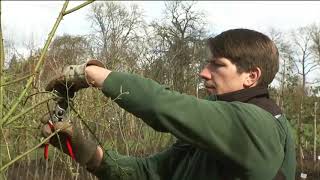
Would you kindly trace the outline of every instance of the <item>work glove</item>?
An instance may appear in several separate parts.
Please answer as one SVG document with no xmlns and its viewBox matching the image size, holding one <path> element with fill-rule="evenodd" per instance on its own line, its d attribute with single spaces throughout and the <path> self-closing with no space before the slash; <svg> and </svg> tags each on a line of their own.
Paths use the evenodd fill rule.
<svg viewBox="0 0 320 180">
<path fill-rule="evenodd" d="M 41 132 L 43 137 L 47 137 L 51 135 L 55 130 L 61 129 L 56 135 L 50 138 L 49 143 L 63 152 L 70 156 L 67 145 L 67 138 L 71 139 L 71 145 L 74 156 L 76 161 L 80 164 L 89 167 L 94 164 L 95 158 L 95 154 L 97 150 L 97 144 L 90 135 L 87 139 L 82 132 L 85 132 L 79 127 L 77 127 L 69 121 L 65 120 L 53 123 L 48 121 L 51 120 L 50 113 L 46 114 L 41 120 L 43 124 L 41 127 Z M 52 123 L 53 126 L 50 127 L 49 123 Z"/>
<path fill-rule="evenodd" d="M 58 74 L 51 79 L 45 88 L 46 91 L 50 91 L 55 90 L 59 92 L 61 96 L 66 97 L 73 98 L 75 93 L 76 92 L 81 89 L 86 88 L 87 88 L 93 84 L 95 83 L 93 82 L 89 82 L 86 76 L 85 69 L 88 66 L 93 65 L 105 68 L 102 62 L 98 60 L 90 60 L 85 63 L 78 65 L 71 65 L 67 66 L 61 70 Z"/>
</svg>

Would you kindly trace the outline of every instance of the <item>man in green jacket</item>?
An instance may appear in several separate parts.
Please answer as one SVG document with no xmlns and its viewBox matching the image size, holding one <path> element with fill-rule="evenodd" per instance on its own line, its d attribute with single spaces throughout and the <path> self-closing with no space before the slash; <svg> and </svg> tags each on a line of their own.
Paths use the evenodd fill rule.
<svg viewBox="0 0 320 180">
<path fill-rule="evenodd" d="M 206 65 L 199 75 L 203 78 L 205 87 L 210 95 L 208 99 L 199 99 L 195 97 L 170 90 L 152 80 L 137 75 L 112 71 L 103 67 L 102 63 L 96 60 L 91 60 L 84 64 L 69 66 L 56 78 L 49 82 L 46 88 L 47 91 L 56 90 L 63 94 L 73 94 L 80 89 L 90 87 L 101 88 L 105 96 L 112 98 L 122 108 L 138 117 L 154 129 L 163 132 L 169 132 L 177 138 L 177 142 L 164 151 L 144 158 L 140 158 L 121 155 L 109 149 L 105 151 L 92 140 L 84 138 L 78 129 L 68 122 L 59 122 L 54 124 L 55 129 L 61 128 L 60 137 L 71 136 L 76 161 L 85 167 L 100 179 L 179 180 L 215 180 L 239 179 L 246 180 L 293 180 L 295 175 L 295 149 L 289 123 L 279 108 L 269 97 L 267 88 L 274 78 L 279 66 L 279 53 L 274 43 L 265 35 L 256 31 L 245 29 L 233 29 L 224 32 L 208 40 L 208 44 L 211 54 Z M 52 132 L 48 124 L 43 124 L 42 131 L 44 136 L 49 136 Z M 59 148 L 57 137 L 53 137 L 49 142 Z M 125 94 L 120 92 L 130 92 Z M 117 98 L 120 94 L 121 98 Z"/>
</svg>

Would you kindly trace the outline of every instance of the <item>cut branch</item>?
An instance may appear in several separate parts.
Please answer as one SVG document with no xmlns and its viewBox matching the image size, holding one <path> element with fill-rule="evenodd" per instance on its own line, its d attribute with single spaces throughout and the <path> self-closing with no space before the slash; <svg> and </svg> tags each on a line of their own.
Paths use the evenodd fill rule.
<svg viewBox="0 0 320 180">
<path fill-rule="evenodd" d="M 93 2 L 95 1 L 93 0 L 88 0 L 88 1 L 77 6 L 71 9 L 64 12 L 63 15 L 63 16 L 71 13 L 80 9 Z"/>
<path fill-rule="evenodd" d="M 63 6 L 59 15 L 50 33 L 49 34 L 48 38 L 41 52 L 41 54 L 39 60 L 36 65 L 35 70 L 34 70 L 36 75 L 37 74 L 41 65 L 42 65 L 45 56 L 48 48 L 57 29 L 59 25 L 63 18 L 63 14 L 65 11 L 68 5 L 68 1 L 66 1 Z M 10 109 L 3 119 L 0 120 L 0 126 L 3 126 L 4 122 L 5 124 L 6 122 L 16 109 L 24 96 L 25 96 L 31 85 L 34 79 L 32 75 L 28 80 L 28 81 L 24 89 L 16 100 L 14 104 Z"/>
<path fill-rule="evenodd" d="M 45 60 L 44 59 L 45 56 L 49 46 L 60 23 L 65 15 L 75 11 L 89 4 L 94 1 L 88 1 L 68 11 L 66 11 L 69 1 L 66 1 L 63 5 L 63 6 L 55 23 L 51 31 L 48 36 L 48 38 L 41 52 L 40 58 L 39 59 L 35 67 L 34 72 L 36 73 L 32 74 L 35 75 L 39 73 L 41 67 Z M 21 101 L 28 91 L 34 79 L 32 75 L 31 77 L 28 80 L 26 85 L 24 89 L 19 96 L 15 101 L 13 105 L 2 119 L 0 119 L 0 126 L 4 126 L 2 125 L 5 124 L 16 109 Z M 2 87 L 1 85 L 0 89 Z"/>
<path fill-rule="evenodd" d="M 2 32 L 1 10 L 1 6 L 2 2 L 0 2 L 0 120 L 3 116 L 3 110 L 4 100 L 3 102 L 4 96 L 4 88 L 5 87 L 1 86 L 4 82 L 4 76 L 3 71 L 4 73 L 4 55 L 5 57 L 4 48 Z"/>
</svg>

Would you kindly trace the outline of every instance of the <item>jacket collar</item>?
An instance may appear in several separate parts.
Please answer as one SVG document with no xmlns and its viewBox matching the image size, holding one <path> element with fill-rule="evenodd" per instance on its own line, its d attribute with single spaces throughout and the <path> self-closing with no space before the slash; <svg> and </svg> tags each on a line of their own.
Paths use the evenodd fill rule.
<svg viewBox="0 0 320 180">
<path fill-rule="evenodd" d="M 222 94 L 220 95 L 214 95 L 209 97 L 210 100 L 227 101 L 227 102 L 238 101 L 245 103 L 253 104 L 267 111 L 273 115 L 273 116 L 277 116 L 283 113 L 282 112 L 281 110 L 273 100 L 269 98 L 269 93 L 267 88 L 265 87 L 251 87 L 253 88 L 244 89 L 237 91 L 229 93 Z"/>
<path fill-rule="evenodd" d="M 217 100 L 224 101 L 232 102 L 233 101 L 248 102 L 250 99 L 260 97 L 264 97 L 269 99 L 269 95 L 268 90 L 266 87 L 251 87 L 253 88 L 244 89 L 237 91 L 223 94 L 219 95 L 216 95 Z"/>
</svg>

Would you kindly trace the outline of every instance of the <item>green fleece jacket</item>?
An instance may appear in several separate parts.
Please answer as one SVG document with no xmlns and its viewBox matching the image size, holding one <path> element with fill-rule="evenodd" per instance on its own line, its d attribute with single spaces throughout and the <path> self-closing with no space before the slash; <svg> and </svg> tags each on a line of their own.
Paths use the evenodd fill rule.
<svg viewBox="0 0 320 180">
<path fill-rule="evenodd" d="M 121 179 L 144 180 L 218 180 L 223 179 L 264 180 L 280 179 L 293 180 L 295 173 L 295 150 L 289 123 L 283 115 L 276 117 L 269 112 L 255 105 L 236 101 L 228 102 L 216 100 L 204 100 L 169 90 L 152 80 L 135 75 L 117 72 L 112 72 L 104 82 L 102 91 L 108 97 L 113 98 L 118 105 L 141 119 L 157 131 L 169 132 L 180 140 L 165 151 L 144 158 L 140 158 L 121 155 L 111 150 L 106 150 L 100 167 L 91 172 L 101 179 L 111 180 Z"/>
</svg>

